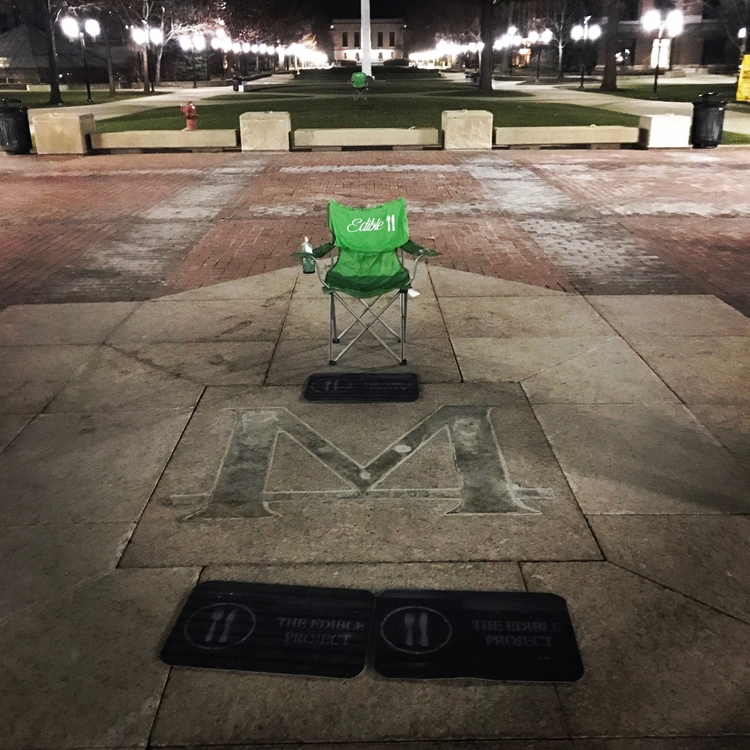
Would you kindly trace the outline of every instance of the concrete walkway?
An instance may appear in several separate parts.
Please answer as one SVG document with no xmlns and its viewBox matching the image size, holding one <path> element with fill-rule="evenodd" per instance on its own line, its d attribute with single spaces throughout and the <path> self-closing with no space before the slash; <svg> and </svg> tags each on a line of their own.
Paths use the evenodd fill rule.
<svg viewBox="0 0 750 750">
<path fill-rule="evenodd" d="M 750 742 L 750 428 L 748 278 L 748 149 L 723 148 L 712 152 L 388 152 L 301 154 L 190 154 L 0 159 L 0 282 L 0 560 L 0 746 L 5 750 L 211 747 L 514 750 L 744 750 Z M 586 671 L 574 684 L 496 683 L 479 680 L 393 680 L 367 670 L 350 680 L 168 667 L 157 654 L 194 583 L 218 579 L 370 589 L 407 588 L 550 592 L 566 598 Z M 412 404 L 313 405 L 300 397 L 307 374 L 327 370 L 327 302 L 314 278 L 303 275 L 290 255 L 304 235 L 324 240 L 326 199 L 361 205 L 399 195 L 406 196 L 412 237 L 443 254 L 416 278 L 420 296 L 410 304 L 408 366 L 421 380 L 421 398 Z M 337 370 L 391 371 L 385 352 L 365 342 Z M 312 434 L 320 456 L 344 454 L 370 485 L 359 491 L 305 445 Z M 272 450 L 238 457 L 242 430 L 269 428 Z M 465 486 L 486 478 L 487 504 L 481 513 L 465 513 Z M 485 458 L 462 477 L 455 452 L 458 439 Z M 377 458 L 399 454 L 391 471 L 380 475 Z M 414 427 L 441 423 L 413 446 Z M 493 502 L 497 486 L 509 502 Z"/>
<path fill-rule="evenodd" d="M 189 101 L 198 102 L 217 96 L 231 94 L 232 90 L 231 86 L 223 85 L 219 86 L 201 86 L 196 88 L 186 87 L 164 87 L 158 90 L 157 95 L 139 97 L 106 103 L 75 106 L 65 108 L 65 112 L 80 114 L 93 114 L 97 120 L 101 120 L 174 105 L 179 106 Z M 273 75 L 253 81 L 253 85 L 262 88 L 271 85 L 279 85 L 290 81 L 294 77 L 289 74 L 273 74 Z M 31 115 L 59 112 L 59 107 L 35 108 Z"/>
<path fill-rule="evenodd" d="M 147 302 L 10 307 L 0 315 L 4 370 L 1 528 L 0 739 L 3 748 L 243 746 L 259 743 L 373 743 L 420 740 L 428 747 L 489 739 L 498 748 L 742 748 L 750 741 L 750 654 L 748 389 L 749 320 L 711 296 L 585 297 L 435 267 L 423 275 L 412 311 L 410 368 L 422 378 L 422 399 L 409 405 L 323 405 L 300 399 L 306 375 L 326 369 L 326 303 L 316 283 L 293 268 Z M 360 588 L 427 588 L 552 592 L 567 599 L 586 671 L 574 685 L 498 684 L 474 680 L 390 681 L 370 672 L 345 680 L 166 667 L 158 658 L 159 649 L 190 588 L 198 581 L 219 579 Z M 360 496 L 302 446 L 297 431 L 309 429 L 367 470 L 379 454 L 398 449 L 415 426 L 449 404 L 460 431 L 486 423 L 497 437 L 498 455 L 518 504 L 464 516 L 451 430 L 434 432 L 387 477 L 372 476 L 372 489 Z M 243 485 L 231 503 L 213 492 L 221 473 L 243 471 L 230 462 L 237 418 L 249 425 L 272 414 L 283 415 L 263 486 Z M 348 368 L 378 371 L 391 367 L 384 353 L 367 345 L 349 360 Z"/>
<path fill-rule="evenodd" d="M 639 116 L 646 115 L 671 114 L 693 116 L 693 103 L 654 101 L 628 98 L 597 92 L 599 82 L 586 84 L 589 90 L 578 90 L 570 79 L 565 86 L 553 85 L 524 85 L 520 82 L 498 81 L 493 82 L 494 90 L 518 91 L 542 101 L 572 104 L 582 106 L 595 107 Z M 705 86 L 705 91 L 710 91 L 712 86 L 736 82 L 733 77 L 726 76 L 704 75 L 662 80 L 662 84 L 699 84 Z M 726 111 L 724 121 L 724 131 L 750 135 L 750 106 L 746 112 Z M 626 85 L 629 79 L 625 77 L 620 79 L 621 85 Z M 639 78 L 640 83 L 645 79 Z"/>
</svg>

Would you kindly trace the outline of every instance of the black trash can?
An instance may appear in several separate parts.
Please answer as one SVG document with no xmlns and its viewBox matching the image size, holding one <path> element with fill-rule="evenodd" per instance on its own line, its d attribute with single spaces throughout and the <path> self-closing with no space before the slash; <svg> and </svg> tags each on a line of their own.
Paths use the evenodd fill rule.
<svg viewBox="0 0 750 750">
<path fill-rule="evenodd" d="M 233 91 L 238 92 L 242 83 L 242 78 L 239 76 L 233 76 L 232 80 L 233 84 Z"/>
<path fill-rule="evenodd" d="M 700 101 L 693 103 L 694 109 L 691 130 L 691 140 L 694 148 L 716 148 L 722 140 L 724 115 L 726 103 L 718 98 L 718 94 L 712 93 L 700 94 Z"/>
<path fill-rule="evenodd" d="M 0 99 L 0 145 L 8 154 L 28 154 L 31 150 L 32 145 L 30 129 L 27 112 L 28 110 L 19 99 Z"/>
</svg>

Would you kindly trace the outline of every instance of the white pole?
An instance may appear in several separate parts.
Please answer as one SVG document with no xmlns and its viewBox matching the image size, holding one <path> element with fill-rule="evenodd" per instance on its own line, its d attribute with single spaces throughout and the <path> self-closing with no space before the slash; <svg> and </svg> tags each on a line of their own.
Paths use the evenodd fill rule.
<svg viewBox="0 0 750 750">
<path fill-rule="evenodd" d="M 370 0 L 361 0 L 361 61 L 362 71 L 368 76 L 372 77 L 371 50 L 370 10 Z"/>
</svg>

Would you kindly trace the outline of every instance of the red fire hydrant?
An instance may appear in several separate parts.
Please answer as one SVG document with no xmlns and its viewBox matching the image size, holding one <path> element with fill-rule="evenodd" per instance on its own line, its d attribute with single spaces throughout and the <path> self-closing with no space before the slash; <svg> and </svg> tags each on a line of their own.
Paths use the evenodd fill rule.
<svg viewBox="0 0 750 750">
<path fill-rule="evenodd" d="M 190 131 L 194 131 L 198 129 L 198 121 L 197 108 L 193 102 L 189 102 L 180 108 L 181 112 L 184 116 L 186 121 L 186 130 Z"/>
</svg>

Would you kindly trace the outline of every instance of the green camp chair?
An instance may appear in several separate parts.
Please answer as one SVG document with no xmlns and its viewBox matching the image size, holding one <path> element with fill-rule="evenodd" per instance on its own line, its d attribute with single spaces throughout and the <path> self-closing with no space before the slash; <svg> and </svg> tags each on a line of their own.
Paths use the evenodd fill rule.
<svg viewBox="0 0 750 750">
<path fill-rule="evenodd" d="M 354 101 L 361 98 L 362 99 L 367 100 L 368 86 L 369 81 L 367 75 L 363 72 L 354 72 L 351 77 L 351 81 L 353 88 L 353 97 Z"/>
<path fill-rule="evenodd" d="M 440 255 L 434 250 L 425 248 L 409 240 L 405 200 L 400 198 L 383 205 L 361 209 L 344 206 L 334 201 L 328 203 L 328 227 L 332 235 L 332 241 L 312 250 L 316 269 L 323 285 L 323 293 L 330 295 L 330 308 L 329 365 L 335 365 L 348 350 L 368 331 L 402 365 L 407 364 L 405 353 L 407 302 L 409 296 L 419 296 L 411 287 L 420 259 Z M 400 299 L 400 331 L 396 331 L 381 318 L 394 303 Z M 337 302 L 356 319 L 346 329 L 339 331 L 336 319 Z M 380 336 L 381 332 L 385 337 L 392 336 L 400 345 L 400 355 Z M 343 295 L 359 300 L 364 309 L 359 315 L 355 311 L 357 305 Z M 356 326 L 362 326 L 346 344 L 343 340 Z M 333 344 L 342 344 L 344 348 L 334 357 Z M 324 270 L 321 260 L 330 255 L 330 265 Z M 412 271 L 405 264 L 405 255 L 410 256 Z M 296 253 L 296 257 L 310 258 L 310 253 Z"/>
</svg>

